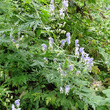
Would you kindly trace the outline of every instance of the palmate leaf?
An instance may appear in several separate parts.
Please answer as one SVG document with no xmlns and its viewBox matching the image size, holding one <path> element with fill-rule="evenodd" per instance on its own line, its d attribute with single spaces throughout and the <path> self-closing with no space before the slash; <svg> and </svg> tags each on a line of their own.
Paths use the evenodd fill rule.
<svg viewBox="0 0 110 110">
<path fill-rule="evenodd" d="M 22 75 L 24 74 L 17 76 L 19 75 L 17 75 L 11 79 L 13 83 L 13 86 L 17 86 L 21 84 L 21 86 L 24 82 L 26 84 L 28 78 L 27 75 Z"/>
<path fill-rule="evenodd" d="M 109 69 L 110 65 L 110 55 L 104 51 L 106 50 L 100 47 L 99 48 L 99 53 L 103 56 L 104 62 L 107 66 Z"/>
<path fill-rule="evenodd" d="M 42 62 L 38 60 L 34 60 L 32 65 L 30 66 L 40 66 L 44 67 L 44 62 Z"/>
<path fill-rule="evenodd" d="M 106 90 L 101 91 L 109 98 L 110 98 L 110 89 L 106 89 Z"/>
<path fill-rule="evenodd" d="M 88 0 L 89 3 L 96 3 L 96 0 Z"/>
</svg>

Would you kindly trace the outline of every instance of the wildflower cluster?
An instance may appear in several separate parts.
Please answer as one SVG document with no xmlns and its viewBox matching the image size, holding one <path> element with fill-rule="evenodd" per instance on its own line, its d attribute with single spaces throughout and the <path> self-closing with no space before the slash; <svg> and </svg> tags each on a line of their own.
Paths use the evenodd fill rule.
<svg viewBox="0 0 110 110">
<path fill-rule="evenodd" d="M 50 5 L 50 11 L 51 15 L 54 15 L 54 11 L 55 9 L 54 4 L 54 0 L 51 0 Z"/>
<path fill-rule="evenodd" d="M 65 88 L 65 95 L 69 95 L 68 94 L 70 90 L 70 86 L 68 85 L 66 85 Z M 63 93 L 64 92 L 63 87 L 60 87 L 60 93 Z"/>
<path fill-rule="evenodd" d="M 71 42 L 71 40 L 70 33 L 68 32 L 67 31 L 66 36 L 67 37 L 64 41 L 64 38 L 61 42 L 61 46 L 63 47 L 65 45 L 66 41 L 69 46 Z"/>
<path fill-rule="evenodd" d="M 17 43 L 16 42 L 12 35 L 10 35 L 10 37 L 13 43 Z"/>
<path fill-rule="evenodd" d="M 63 0 L 62 3 L 63 7 L 59 10 L 61 19 L 64 19 L 64 15 L 65 17 L 64 11 L 67 10 L 68 6 L 68 0 Z M 54 4 L 54 0 L 51 0 L 50 5 L 50 11 L 51 15 L 54 15 L 54 11 L 55 9 Z"/>
<path fill-rule="evenodd" d="M 20 110 L 22 109 L 18 107 L 20 107 L 20 99 L 16 100 L 15 101 L 15 105 L 13 104 L 12 103 L 11 110 Z M 17 107 L 17 108 L 16 109 L 16 107 Z"/>
<path fill-rule="evenodd" d="M 79 43 L 78 45 L 79 40 L 77 40 L 79 39 L 75 40 L 75 55 L 78 59 L 79 58 L 79 54 L 81 54 L 81 62 L 84 62 L 87 66 L 89 71 L 91 72 L 93 64 L 93 58 L 90 58 L 88 54 L 85 52 L 83 47 L 79 48 Z"/>
<path fill-rule="evenodd" d="M 13 43 L 15 43 L 16 48 L 19 48 L 19 44 L 17 44 L 15 40 L 11 34 L 10 37 Z"/>
<path fill-rule="evenodd" d="M 67 31 L 66 36 L 68 38 L 61 40 L 61 47 L 63 47 L 67 41 L 68 46 L 69 44 L 70 46 L 71 40 L 70 33 L 68 32 Z M 53 46 L 54 40 L 52 37 L 47 38 L 49 39 L 49 50 L 53 50 Z M 42 49 L 45 53 L 47 50 L 47 45 L 45 44 L 40 45 L 42 46 Z"/>
</svg>

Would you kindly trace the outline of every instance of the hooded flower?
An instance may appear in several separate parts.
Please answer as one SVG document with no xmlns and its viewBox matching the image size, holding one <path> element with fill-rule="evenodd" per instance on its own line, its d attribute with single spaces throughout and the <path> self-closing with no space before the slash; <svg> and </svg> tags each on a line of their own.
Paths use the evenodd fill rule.
<svg viewBox="0 0 110 110">
<path fill-rule="evenodd" d="M 64 46 L 66 41 L 64 40 L 61 41 L 61 46 L 63 47 Z"/>
<path fill-rule="evenodd" d="M 68 46 L 71 42 L 71 39 L 69 31 L 67 34 L 66 32 L 66 36 L 67 36 L 66 40 L 68 44 Z"/>
<path fill-rule="evenodd" d="M 20 105 L 20 99 L 16 100 L 15 99 L 15 103 L 18 108 Z"/>
<path fill-rule="evenodd" d="M 49 37 L 49 49 L 52 50 L 53 48 L 53 43 L 54 41 L 52 37 Z"/>
<path fill-rule="evenodd" d="M 52 1 L 49 3 L 53 4 L 54 2 L 54 0 L 50 0 Z"/>
<path fill-rule="evenodd" d="M 68 0 L 65 0 L 61 3 L 63 3 L 63 8 L 66 9 L 68 8 Z"/>
<path fill-rule="evenodd" d="M 75 55 L 78 59 L 79 55 L 79 50 L 78 52 L 79 48 L 80 47 L 75 47 Z"/>
<path fill-rule="evenodd" d="M 47 45 L 45 44 L 40 45 L 42 46 L 42 50 L 45 51 L 47 50 Z"/>
<path fill-rule="evenodd" d="M 64 19 L 65 14 L 63 13 L 63 9 L 60 10 L 60 15 L 61 19 Z"/>
<path fill-rule="evenodd" d="M 69 65 L 69 70 L 72 71 L 73 71 L 73 66 L 71 65 Z"/>
<path fill-rule="evenodd" d="M 14 110 L 15 110 L 15 106 L 16 105 L 12 104 L 11 109 Z"/>
<path fill-rule="evenodd" d="M 60 87 L 60 93 L 63 93 L 63 89 L 64 88 Z"/>
<path fill-rule="evenodd" d="M 75 46 L 78 47 L 79 47 L 79 43 L 78 45 L 79 41 L 77 38 L 75 41 Z"/>
<path fill-rule="evenodd" d="M 69 85 L 66 85 L 65 90 L 65 95 L 68 95 L 70 89 Z"/>
<path fill-rule="evenodd" d="M 54 11 L 55 9 L 54 5 L 50 4 L 50 11 L 51 15 L 54 15 Z"/>
</svg>

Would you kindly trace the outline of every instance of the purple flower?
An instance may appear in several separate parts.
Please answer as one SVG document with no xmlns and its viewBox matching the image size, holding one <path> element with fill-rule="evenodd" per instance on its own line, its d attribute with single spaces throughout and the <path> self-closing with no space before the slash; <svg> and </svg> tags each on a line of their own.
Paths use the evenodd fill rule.
<svg viewBox="0 0 110 110">
<path fill-rule="evenodd" d="M 93 65 L 93 58 L 89 58 L 87 64 L 92 67 Z"/>
<path fill-rule="evenodd" d="M 54 41 L 52 37 L 49 37 L 49 47 L 51 51 L 53 48 L 53 43 Z"/>
<path fill-rule="evenodd" d="M 84 54 L 82 54 L 81 57 L 81 62 L 84 62 L 85 60 Z"/>
<path fill-rule="evenodd" d="M 60 10 L 60 15 L 61 19 L 64 19 L 64 15 L 65 16 L 63 12 L 63 9 Z"/>
<path fill-rule="evenodd" d="M 55 64 L 57 59 L 57 58 L 54 58 L 53 60 Z"/>
<path fill-rule="evenodd" d="M 52 37 L 49 37 L 49 44 L 53 44 L 54 41 Z"/>
<path fill-rule="evenodd" d="M 62 72 L 61 65 L 61 63 L 59 63 L 59 67 L 56 69 L 60 72 Z"/>
<path fill-rule="evenodd" d="M 78 75 L 80 72 L 81 71 L 77 71 L 76 74 Z"/>
<path fill-rule="evenodd" d="M 75 41 L 75 46 L 78 47 L 80 45 L 78 44 L 79 40 L 77 38 Z"/>
<path fill-rule="evenodd" d="M 71 42 L 70 41 L 70 37 L 67 37 L 66 40 L 68 44 L 68 46 Z"/>
<path fill-rule="evenodd" d="M 63 89 L 64 88 L 60 87 L 60 93 L 63 93 Z"/>
<path fill-rule="evenodd" d="M 10 34 L 10 38 L 13 39 L 13 36 L 11 35 Z"/>
<path fill-rule="evenodd" d="M 15 106 L 16 105 L 12 104 L 11 109 L 14 110 L 15 110 Z"/>
<path fill-rule="evenodd" d="M 67 74 L 67 72 L 65 72 L 64 75 L 65 77 Z"/>
<path fill-rule="evenodd" d="M 42 50 L 45 51 L 47 50 L 47 45 L 45 44 L 40 45 L 42 46 Z"/>
<path fill-rule="evenodd" d="M 62 40 L 61 43 L 62 46 L 64 46 L 66 41 L 64 40 Z"/>
<path fill-rule="evenodd" d="M 85 53 L 85 64 L 87 64 L 90 57 L 89 58 L 87 53 Z"/>
<path fill-rule="evenodd" d="M 50 0 L 52 1 L 49 3 L 53 4 L 54 2 L 54 0 Z"/>
<path fill-rule="evenodd" d="M 15 99 L 15 103 L 18 108 L 20 105 L 20 99 L 16 100 Z"/>
<path fill-rule="evenodd" d="M 68 31 L 66 34 L 67 37 L 70 37 L 70 33 Z"/>
<path fill-rule="evenodd" d="M 50 11 L 51 15 L 54 15 L 54 9 L 55 9 L 54 5 L 51 5 L 50 3 Z"/>
<path fill-rule="evenodd" d="M 3 37 L 5 37 L 5 34 L 3 34 Z"/>
<path fill-rule="evenodd" d="M 82 46 L 79 50 L 82 55 L 84 52 L 84 48 Z"/>
<path fill-rule="evenodd" d="M 16 48 L 18 49 L 19 48 L 19 44 L 15 44 Z"/>
<path fill-rule="evenodd" d="M 14 36 L 10 35 L 11 40 L 15 43 L 16 42 L 13 37 Z"/>
<path fill-rule="evenodd" d="M 110 11 L 110 8 L 108 8 L 109 9 Z"/>
<path fill-rule="evenodd" d="M 69 65 L 69 70 L 72 71 L 73 71 L 73 66 L 71 65 Z"/>
<path fill-rule="evenodd" d="M 48 61 L 46 57 L 44 57 L 45 63 L 48 64 Z"/>
<path fill-rule="evenodd" d="M 68 45 L 72 42 L 70 41 L 71 39 L 69 31 L 68 33 L 66 33 L 67 38 L 66 39 L 66 40 L 68 44 Z"/>
<path fill-rule="evenodd" d="M 61 68 L 60 73 L 61 71 L 61 76 L 65 75 L 64 74 L 63 70 Z"/>
<path fill-rule="evenodd" d="M 79 48 L 80 47 L 75 47 L 75 55 L 78 59 L 79 55 L 79 50 L 78 52 Z"/>
<path fill-rule="evenodd" d="M 66 85 L 65 90 L 65 95 L 68 95 L 70 89 L 69 85 Z"/>
<path fill-rule="evenodd" d="M 107 10 L 107 7 L 105 7 L 105 10 Z"/>
<path fill-rule="evenodd" d="M 65 8 L 63 9 L 68 8 L 68 0 L 65 0 L 61 3 L 63 3 L 63 8 Z"/>
</svg>

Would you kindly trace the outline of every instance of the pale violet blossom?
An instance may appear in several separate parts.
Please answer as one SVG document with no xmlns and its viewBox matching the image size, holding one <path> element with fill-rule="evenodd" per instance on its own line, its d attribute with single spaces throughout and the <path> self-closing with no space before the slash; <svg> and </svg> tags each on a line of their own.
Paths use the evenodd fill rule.
<svg viewBox="0 0 110 110">
<path fill-rule="evenodd" d="M 12 35 L 10 35 L 10 37 L 13 43 L 15 43 L 16 42 Z"/>
<path fill-rule="evenodd" d="M 15 105 L 13 104 L 12 103 L 11 110 L 15 110 Z"/>
<path fill-rule="evenodd" d="M 73 71 L 73 66 L 71 65 L 69 65 L 69 70 L 72 71 Z"/>
<path fill-rule="evenodd" d="M 68 0 L 63 0 L 62 5 L 63 3 L 63 8 L 66 9 L 68 8 Z"/>
<path fill-rule="evenodd" d="M 47 45 L 45 44 L 40 45 L 42 46 L 42 50 L 45 52 L 47 49 Z"/>
<path fill-rule="evenodd" d="M 67 37 L 70 37 L 70 33 L 68 31 L 66 34 Z"/>
<path fill-rule="evenodd" d="M 63 13 L 63 9 L 60 9 L 60 15 L 61 19 L 64 19 L 65 14 Z"/>
<path fill-rule="evenodd" d="M 82 46 L 79 50 L 82 55 L 84 52 L 84 48 Z"/>
<path fill-rule="evenodd" d="M 44 60 L 47 65 L 48 63 L 48 61 L 46 57 L 44 57 Z"/>
<path fill-rule="evenodd" d="M 80 72 L 81 71 L 77 71 L 76 74 L 78 75 Z"/>
<path fill-rule="evenodd" d="M 18 108 L 20 105 L 20 99 L 16 100 L 15 99 L 15 103 Z"/>
<path fill-rule="evenodd" d="M 56 69 L 60 72 L 62 72 L 61 63 L 59 63 L 59 67 Z"/>
<path fill-rule="evenodd" d="M 68 85 L 66 85 L 65 90 L 65 95 L 68 95 L 70 88 L 70 86 Z"/>
<path fill-rule="evenodd" d="M 66 40 L 68 44 L 68 46 L 71 42 L 71 39 L 69 31 L 67 34 L 66 32 L 66 36 L 67 36 Z"/>
<path fill-rule="evenodd" d="M 61 46 L 63 47 L 64 46 L 66 41 L 64 40 L 61 41 Z"/>
<path fill-rule="evenodd" d="M 50 3 L 50 11 L 51 15 L 54 15 L 54 11 L 55 9 L 54 5 L 51 5 Z"/>
<path fill-rule="evenodd" d="M 49 49 L 52 50 L 53 48 L 53 43 L 54 41 L 52 37 L 49 37 Z"/>
<path fill-rule="evenodd" d="M 50 0 L 52 1 L 49 3 L 53 4 L 54 2 L 54 0 Z"/>
<path fill-rule="evenodd" d="M 53 60 L 55 64 L 57 60 L 57 59 L 58 58 L 54 58 Z"/>
<path fill-rule="evenodd" d="M 79 41 L 77 38 L 75 41 L 75 46 L 78 47 L 79 47 L 79 43 L 78 45 Z"/>
<path fill-rule="evenodd" d="M 63 93 L 63 89 L 64 88 L 60 87 L 60 93 Z"/>
<path fill-rule="evenodd" d="M 78 59 L 79 55 L 79 50 L 78 52 L 79 48 L 80 47 L 75 47 L 75 55 Z"/>
<path fill-rule="evenodd" d="M 16 48 L 18 49 L 19 48 L 19 44 L 15 44 Z"/>
</svg>

